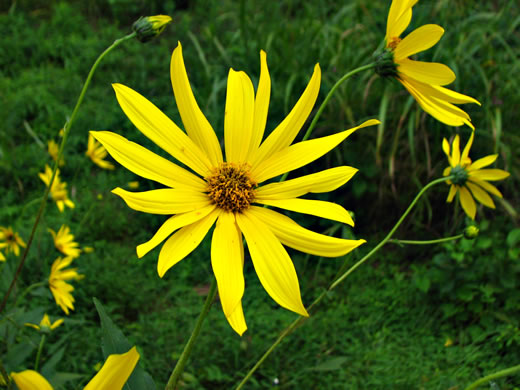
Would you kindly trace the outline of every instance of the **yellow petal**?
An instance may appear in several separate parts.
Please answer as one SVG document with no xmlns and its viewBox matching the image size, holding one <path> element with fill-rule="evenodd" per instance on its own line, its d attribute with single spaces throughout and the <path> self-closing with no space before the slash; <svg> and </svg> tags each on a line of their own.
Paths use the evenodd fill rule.
<svg viewBox="0 0 520 390">
<path fill-rule="evenodd" d="M 243 319 L 243 312 L 241 317 L 240 312 L 234 313 L 242 300 L 245 285 L 243 273 L 242 245 L 242 236 L 235 222 L 235 217 L 233 213 L 229 212 L 222 212 L 217 221 L 213 234 L 211 248 L 211 260 L 213 271 L 217 281 L 219 295 L 224 313 L 230 324 L 236 332 L 242 335 L 247 328 L 245 321 L 243 323 L 237 320 Z"/>
<path fill-rule="evenodd" d="M 457 192 L 457 186 L 453 185 L 451 185 L 449 191 L 449 193 L 447 198 L 447 202 L 450 203 L 454 200 L 453 199 Z"/>
<path fill-rule="evenodd" d="M 360 125 L 348 130 L 325 137 L 304 141 L 290 146 L 274 154 L 269 158 L 259 163 L 251 172 L 252 177 L 259 183 L 284 173 L 301 167 L 315 160 L 328 152 L 344 140 L 351 134 L 357 130 L 364 127 L 378 124 L 379 120 L 369 120 Z"/>
<path fill-rule="evenodd" d="M 64 323 L 64 320 L 63 319 L 59 319 L 57 320 L 49 327 L 53 330 L 55 329 Z"/>
<path fill-rule="evenodd" d="M 474 162 L 468 167 L 468 171 L 474 171 L 479 170 L 484 167 L 488 166 L 495 162 L 498 156 L 498 154 L 493 154 L 495 155 L 490 155 L 479 159 Z"/>
<path fill-rule="evenodd" d="M 255 270 L 264 288 L 267 292 L 278 304 L 287 309 L 295 312 L 303 316 L 308 316 L 301 299 L 299 284 L 296 272 L 292 261 L 283 246 L 270 229 L 260 220 L 253 215 L 249 209 L 236 215 L 237 224 L 245 237 Z"/>
<path fill-rule="evenodd" d="M 446 65 L 439 63 L 417 61 L 406 59 L 399 63 L 397 68 L 398 72 L 418 81 L 430 85 L 446 85 L 452 83 L 456 78 L 456 77 L 452 70 Z"/>
<path fill-rule="evenodd" d="M 250 156 L 256 152 L 263 138 L 266 125 L 271 89 L 271 82 L 266 58 L 266 54 L 262 49 L 260 53 L 261 68 L 259 81 L 255 99 L 254 110 L 253 130 L 251 138 L 250 149 L 247 156 Z"/>
<path fill-rule="evenodd" d="M 442 148 L 448 159 L 450 166 L 453 167 L 450 154 L 450 145 L 447 139 L 443 137 Z M 446 176 L 445 174 L 444 176 Z"/>
<path fill-rule="evenodd" d="M 53 390 L 53 388 L 47 380 L 41 375 L 37 372 L 33 370 L 26 370 L 18 373 L 12 372 L 11 375 L 19 390 Z"/>
<path fill-rule="evenodd" d="M 254 89 L 251 81 L 247 75 L 243 72 L 237 72 L 230 68 L 228 76 L 226 103 L 224 126 L 226 161 L 240 163 L 247 161 L 252 136 L 255 100 L 254 97 Z"/>
<path fill-rule="evenodd" d="M 321 69 L 317 63 L 313 74 L 305 90 L 296 104 L 288 115 L 266 139 L 260 146 L 260 147 L 251 157 L 250 163 L 254 168 L 264 160 L 268 158 L 277 152 L 289 146 L 295 138 L 307 119 L 315 103 L 319 92 L 321 79 Z"/>
<path fill-rule="evenodd" d="M 212 166 L 208 158 L 194 142 L 173 122 L 153 104 L 137 92 L 121 84 L 113 84 L 117 99 L 121 107 L 127 116 L 138 129 L 147 137 L 175 158 L 188 166 L 202 176 L 206 176 Z"/>
<path fill-rule="evenodd" d="M 463 151 L 461 157 L 461 161 L 463 165 L 469 158 L 469 152 L 473 143 L 474 136 L 474 132 L 473 130 L 468 141 Z"/>
<path fill-rule="evenodd" d="M 493 185 L 485 181 L 476 179 L 471 177 L 468 180 L 478 185 L 484 189 L 486 191 L 500 198 L 502 198 L 503 197 L 500 191 Z"/>
<path fill-rule="evenodd" d="M 460 187 L 460 202 L 462 207 L 465 212 L 470 218 L 474 220 L 475 219 L 476 211 L 476 205 L 474 200 L 467 188 L 463 187 Z"/>
<path fill-rule="evenodd" d="M 480 105 L 482 104 L 475 99 L 471 97 L 451 90 L 440 86 L 434 85 L 430 85 L 428 89 L 428 94 L 433 97 L 450 103 L 460 104 L 469 103 L 474 103 Z"/>
<path fill-rule="evenodd" d="M 412 16 L 412 7 L 416 4 L 418 0 L 393 0 L 391 4 L 387 20 L 386 39 L 387 43 L 388 41 L 395 37 L 399 37 L 403 31 L 407 28 L 411 20 Z"/>
<path fill-rule="evenodd" d="M 184 213 L 208 206 L 211 202 L 207 194 L 187 189 L 161 189 L 142 192 L 130 192 L 118 187 L 111 191 L 121 197 L 129 207 L 135 210 L 147 213 L 168 215 Z"/>
<path fill-rule="evenodd" d="M 214 209 L 211 213 L 198 221 L 189 225 L 183 227 L 169 238 L 164 244 L 160 252 L 158 260 L 157 268 L 159 276 L 162 278 L 168 270 L 191 253 L 201 242 L 221 212 L 221 209 Z"/>
<path fill-rule="evenodd" d="M 316 216 L 344 223 L 349 225 L 354 226 L 354 222 L 348 211 L 339 205 L 331 202 L 316 200 L 294 198 L 290 199 L 256 200 L 259 203 L 292 211 Z"/>
<path fill-rule="evenodd" d="M 440 40 L 444 32 L 443 28 L 434 24 L 427 24 L 416 29 L 406 36 L 397 46 L 394 52 L 394 61 L 398 62 L 412 55 L 426 50 L 432 47 Z"/>
<path fill-rule="evenodd" d="M 468 173 L 470 178 L 475 178 L 479 180 L 490 181 L 495 181 L 502 180 L 510 176 L 509 172 L 499 169 L 481 169 L 483 170 L 471 171 Z"/>
<path fill-rule="evenodd" d="M 358 169 L 346 166 L 340 166 L 297 178 L 276 183 L 271 183 L 256 189 L 255 199 L 260 200 L 294 198 L 310 193 L 320 193 L 333 191 L 343 185 L 354 176 Z"/>
<path fill-rule="evenodd" d="M 83 390 L 121 390 L 132 373 L 140 357 L 135 346 L 127 352 L 122 354 L 110 354 L 102 368 L 86 386 Z"/>
<path fill-rule="evenodd" d="M 171 61 L 170 72 L 171 70 L 171 81 L 178 109 L 186 131 L 191 139 L 208 157 L 211 162 L 212 166 L 216 166 L 223 161 L 222 154 L 217 136 L 210 124 L 200 109 L 193 94 L 188 78 L 183 58 L 181 42 L 178 42 L 177 48 L 173 51 Z"/>
<path fill-rule="evenodd" d="M 265 208 L 253 206 L 250 210 L 257 218 L 262 220 L 266 225 L 283 244 L 299 251 L 319 256 L 328 257 L 337 257 L 342 256 L 366 242 L 364 239 L 356 240 L 350 240 L 332 237 L 317 233 L 302 227 L 290 218 L 275 211 Z"/>
<path fill-rule="evenodd" d="M 443 171 L 443 175 L 444 177 L 449 176 L 451 171 L 452 167 L 446 167 Z M 451 182 L 447 181 L 448 184 L 451 184 L 449 183 Z"/>
<path fill-rule="evenodd" d="M 455 166 L 459 165 L 461 160 L 460 159 L 460 136 L 458 135 L 456 135 L 453 142 L 452 147 L 452 161 L 454 165 Z"/>
<path fill-rule="evenodd" d="M 231 327 L 232 327 L 241 337 L 246 330 L 247 330 L 247 326 L 245 320 L 243 311 L 242 304 L 240 301 L 236 306 L 234 310 L 230 315 L 226 317 Z"/>
<path fill-rule="evenodd" d="M 195 223 L 208 215 L 217 207 L 213 205 L 210 205 L 203 208 L 189 212 L 173 216 L 163 223 L 162 225 L 152 238 L 146 242 L 136 247 L 138 257 L 141 258 L 162 242 L 176 230 L 185 226 Z"/>
<path fill-rule="evenodd" d="M 170 187 L 179 188 L 190 188 L 197 191 L 204 191 L 206 188 L 206 183 L 195 175 L 173 163 L 159 156 L 145 148 L 115 133 L 104 131 L 98 132 L 91 132 L 96 139 L 104 145 L 113 158 L 126 168 L 136 174 L 147 179 L 153 180 Z"/>
<path fill-rule="evenodd" d="M 495 209 L 495 205 L 491 197 L 481 188 L 477 185 L 473 184 L 472 183 L 468 181 L 466 185 L 471 191 L 471 192 L 477 201 L 478 201 L 485 206 L 489 207 L 490 208 Z"/>
</svg>

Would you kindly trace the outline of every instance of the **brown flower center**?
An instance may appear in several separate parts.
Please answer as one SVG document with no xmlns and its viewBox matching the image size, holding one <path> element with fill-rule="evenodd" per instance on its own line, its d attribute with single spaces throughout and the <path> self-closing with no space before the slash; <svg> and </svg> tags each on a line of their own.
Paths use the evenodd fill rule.
<svg viewBox="0 0 520 390">
<path fill-rule="evenodd" d="M 254 199 L 254 190 L 257 183 L 252 180 L 249 173 L 250 167 L 247 163 L 241 164 L 225 162 L 214 168 L 209 176 L 205 178 L 208 184 L 208 195 L 214 204 L 218 207 L 227 211 L 240 212 L 248 208 Z"/>
</svg>

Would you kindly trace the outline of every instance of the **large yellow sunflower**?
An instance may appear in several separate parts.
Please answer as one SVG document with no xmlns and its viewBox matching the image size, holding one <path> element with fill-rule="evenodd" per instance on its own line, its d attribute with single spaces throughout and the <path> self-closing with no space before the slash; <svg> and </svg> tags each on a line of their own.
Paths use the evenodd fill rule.
<svg viewBox="0 0 520 390">
<path fill-rule="evenodd" d="M 109 132 L 93 132 L 94 137 L 103 144 L 114 159 L 136 174 L 163 184 L 169 188 L 133 193 L 117 188 L 112 191 L 124 199 L 129 207 L 142 212 L 171 215 L 149 241 L 136 247 L 138 256 L 142 257 L 166 239 L 158 257 L 158 273 L 162 277 L 166 271 L 193 251 L 217 221 L 212 237 L 211 260 L 224 313 L 232 328 L 240 335 L 247 329 L 241 303 L 244 290 L 243 264 L 244 260 L 243 235 L 247 243 L 255 270 L 267 293 L 281 306 L 304 316 L 308 315 L 301 300 L 299 284 L 293 263 L 283 245 L 320 256 L 335 257 L 345 254 L 362 244 L 366 240 L 349 240 L 326 236 L 305 229 L 288 217 L 270 209 L 252 205 L 256 203 L 313 215 L 353 225 L 352 217 L 341 205 L 324 201 L 297 198 L 305 194 L 332 191 L 345 183 L 358 171 L 352 167 L 342 166 L 279 183 L 259 184 L 314 161 L 339 144 L 357 129 L 380 122 L 371 119 L 357 127 L 329 136 L 291 145 L 310 113 L 318 95 L 321 75 L 320 66 L 316 65 L 310 82 L 290 113 L 263 142 L 271 87 L 265 52 L 260 52 L 261 68 L 256 97 L 251 80 L 245 73 L 229 69 L 224 126 L 225 161 L 215 132 L 197 104 L 190 86 L 179 42 L 171 58 L 171 79 L 176 102 L 187 134 L 182 131 L 152 103 L 130 88 L 119 84 L 114 85 L 117 99 L 125 114 L 142 133 L 175 158 L 191 169 L 193 173 L 116 134 Z"/>
<path fill-rule="evenodd" d="M 453 104 L 474 103 L 481 105 L 476 99 L 453 91 L 442 86 L 452 83 L 457 78 L 452 70 L 444 64 L 418 61 L 410 59 L 410 56 L 428 49 L 436 44 L 445 32 L 443 28 L 434 24 L 429 24 L 419 27 L 401 40 L 400 36 L 408 26 L 412 17 L 412 8 L 419 0 L 393 0 L 388 15 L 385 40 L 387 52 L 391 53 L 391 64 L 389 68 L 380 69 L 381 74 L 394 76 L 405 87 L 423 109 L 439 121 L 451 126 L 460 126 L 465 124 L 474 129 L 468 114 Z"/>
<path fill-rule="evenodd" d="M 506 179 L 510 174 L 506 171 L 499 169 L 481 169 L 495 162 L 499 154 L 490 155 L 482 158 L 472 163 L 469 157 L 469 152 L 473 142 L 474 136 L 473 131 L 461 155 L 460 150 L 460 136 L 456 135 L 450 150 L 450 144 L 444 137 L 442 146 L 445 153 L 447 155 L 450 166 L 446 168 L 443 173 L 444 176 L 454 175 L 454 179 L 447 182 L 450 186 L 447 202 L 452 202 L 458 192 L 462 208 L 471 219 L 475 219 L 476 211 L 476 204 L 473 197 L 485 206 L 495 209 L 495 205 L 492 198 L 488 194 L 488 192 L 502 199 L 502 193 L 493 185 L 487 182 Z"/>
</svg>

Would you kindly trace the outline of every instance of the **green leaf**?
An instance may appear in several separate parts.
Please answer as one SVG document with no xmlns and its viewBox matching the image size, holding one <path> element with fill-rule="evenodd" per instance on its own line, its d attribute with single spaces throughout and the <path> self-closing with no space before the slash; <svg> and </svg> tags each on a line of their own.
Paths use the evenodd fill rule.
<svg viewBox="0 0 520 390">
<path fill-rule="evenodd" d="M 102 330 L 102 351 L 106 360 L 110 354 L 120 354 L 128 352 L 132 347 L 131 343 L 126 338 L 122 332 L 113 322 L 109 317 L 101 303 L 95 298 L 93 298 L 94 303 L 98 312 L 100 318 Z M 156 386 L 151 376 L 141 367 L 139 362 L 124 387 L 125 390 L 129 390 L 156 389 Z"/>
<path fill-rule="evenodd" d="M 349 360 L 348 359 L 347 357 L 336 357 L 322 362 L 316 366 L 309 369 L 311 371 L 330 371 L 342 369 L 342 365 Z"/>
</svg>

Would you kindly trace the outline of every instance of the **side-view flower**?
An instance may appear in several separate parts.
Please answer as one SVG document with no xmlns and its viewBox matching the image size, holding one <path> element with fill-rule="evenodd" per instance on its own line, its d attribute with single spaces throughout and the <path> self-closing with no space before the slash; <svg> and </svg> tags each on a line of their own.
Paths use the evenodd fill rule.
<svg viewBox="0 0 520 390">
<path fill-rule="evenodd" d="M 60 212 L 63 212 L 65 207 L 74 208 L 75 206 L 73 202 L 68 198 L 67 184 L 61 181 L 59 175 L 60 171 L 58 169 L 50 191 L 51 196 L 55 202 Z M 46 164 L 44 173 L 39 173 L 40 179 L 48 186 L 50 182 L 52 175 L 52 169 Z"/>
<path fill-rule="evenodd" d="M 112 190 L 133 209 L 147 213 L 171 215 L 149 241 L 136 247 L 138 256 L 142 257 L 165 240 L 158 258 L 158 272 L 161 277 L 174 265 L 192 252 L 199 244 L 216 221 L 211 248 L 211 260 L 224 313 L 232 328 L 241 335 L 247 328 L 241 302 L 244 291 L 243 265 L 244 261 L 243 235 L 246 241 L 253 264 L 260 281 L 267 292 L 278 304 L 301 315 L 308 315 L 302 303 L 297 275 L 293 264 L 284 246 L 320 256 L 335 257 L 344 255 L 365 242 L 365 240 L 350 240 L 322 235 L 304 228 L 283 214 L 254 204 L 265 205 L 317 216 L 353 225 L 351 215 L 341 205 L 319 200 L 299 199 L 301 195 L 331 191 L 346 183 L 357 171 L 354 167 L 342 166 L 283 182 L 260 184 L 314 161 L 338 145 L 357 129 L 380 123 L 376 120 L 369 120 L 354 128 L 328 136 L 291 145 L 311 112 L 319 92 L 321 75 L 320 66 L 316 65 L 310 81 L 299 100 L 288 115 L 263 142 L 269 102 L 271 85 L 265 52 L 260 52 L 261 70 L 256 96 L 251 79 L 243 72 L 229 69 L 224 126 L 225 161 L 214 130 L 198 106 L 190 86 L 182 54 L 182 47 L 179 43 L 171 58 L 171 79 L 174 95 L 186 133 L 139 93 L 121 84 L 114 84 L 117 100 L 127 116 L 142 133 L 176 159 L 190 168 L 191 172 L 112 132 L 92 132 L 95 138 L 104 145 L 115 160 L 139 176 L 161 183 L 169 188 L 134 193 L 118 188 Z"/>
<path fill-rule="evenodd" d="M 83 278 L 83 275 L 78 274 L 76 268 L 63 269 L 70 265 L 74 258 L 69 256 L 64 258 L 58 257 L 54 262 L 51 268 L 51 272 L 49 278 L 49 287 L 53 295 L 57 305 L 68 315 L 70 310 L 74 310 L 74 298 L 72 295 L 72 291 L 74 291 L 74 287 L 66 281 L 73 280 L 79 280 Z"/>
<path fill-rule="evenodd" d="M 18 233 L 13 231 L 12 227 L 0 227 L 0 249 L 5 249 L 6 255 L 10 252 L 14 253 L 18 257 L 20 253 L 20 247 L 26 248 L 25 242 L 21 238 Z M 0 253 L 0 259 L 4 256 Z"/>
<path fill-rule="evenodd" d="M 62 225 L 56 234 L 54 230 L 49 228 L 48 230 L 53 237 L 54 244 L 57 250 L 66 256 L 71 256 L 69 257 L 76 258 L 80 256 L 81 250 L 78 243 L 74 241 L 74 236 L 70 232 L 70 228 L 66 225 Z"/>
<path fill-rule="evenodd" d="M 85 153 L 91 160 L 95 164 L 104 169 L 113 170 L 115 167 L 111 162 L 104 160 L 107 155 L 107 151 L 100 143 L 96 141 L 94 137 L 89 132 L 87 150 Z"/>
<path fill-rule="evenodd" d="M 39 324 L 25 323 L 24 325 L 35 329 L 42 332 L 47 333 L 55 329 L 61 325 L 63 324 L 64 320 L 60 318 L 52 323 L 51 322 L 49 316 L 45 313 L 42 319 Z"/>
</svg>

